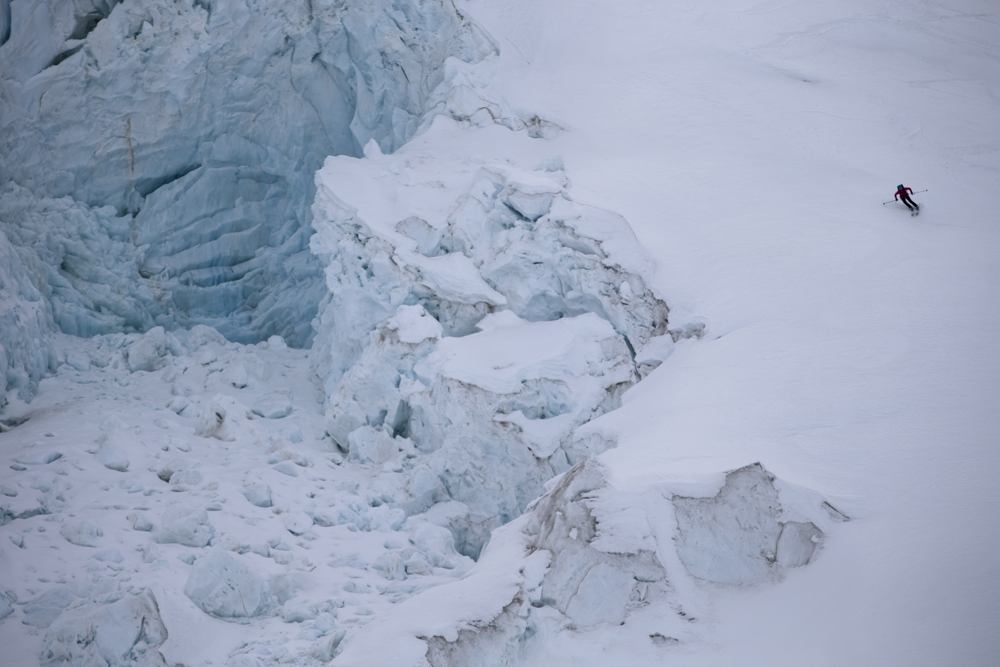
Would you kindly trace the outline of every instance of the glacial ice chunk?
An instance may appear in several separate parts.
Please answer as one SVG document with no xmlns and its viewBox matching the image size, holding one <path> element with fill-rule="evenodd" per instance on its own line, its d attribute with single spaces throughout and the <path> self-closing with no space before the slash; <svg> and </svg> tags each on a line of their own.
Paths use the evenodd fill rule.
<svg viewBox="0 0 1000 667">
<path fill-rule="evenodd" d="M 160 527 L 155 534 L 156 541 L 160 543 L 175 543 L 191 547 L 206 547 L 215 535 L 215 529 L 209 521 L 206 511 L 179 505 L 175 505 L 164 511 Z"/>
<path fill-rule="evenodd" d="M 281 419 L 292 413 L 292 404 L 288 396 L 282 393 L 270 393 L 263 396 L 254 403 L 252 409 L 253 413 L 268 419 Z"/>
<path fill-rule="evenodd" d="M 400 342 L 408 344 L 415 345 L 427 340 L 436 340 L 442 336 L 442 328 L 439 322 L 427 313 L 425 309 L 419 306 L 400 305 L 395 315 L 386 322 L 386 328 L 396 332 Z"/>
<path fill-rule="evenodd" d="M 634 579 L 631 573 L 617 569 L 605 563 L 597 563 L 588 571 L 579 585 L 576 592 L 566 606 L 566 615 L 582 627 L 601 623 L 610 623 L 619 624 L 624 620 L 626 607 L 630 600 Z"/>
<path fill-rule="evenodd" d="M 98 440 L 99 447 L 95 454 L 96 460 L 109 469 L 121 472 L 127 472 L 129 465 L 129 460 L 122 445 L 122 437 L 117 429 L 115 431 L 104 433 Z"/>
<path fill-rule="evenodd" d="M 201 419 L 196 433 L 201 436 L 230 442 L 234 441 L 240 436 L 253 437 L 253 429 L 246 423 L 252 412 L 236 398 L 219 394 L 215 396 L 204 406 Z"/>
<path fill-rule="evenodd" d="M 130 371 L 156 371 L 165 364 L 163 357 L 169 352 L 177 354 L 181 352 L 179 344 L 173 336 L 166 333 L 163 327 L 157 326 L 148 331 L 126 349 L 126 359 Z"/>
<path fill-rule="evenodd" d="M 808 564 L 824 537 L 823 532 L 813 524 L 793 521 L 783 523 L 777 544 L 777 564 L 783 568 L 798 567 Z"/>
<path fill-rule="evenodd" d="M 244 482 L 241 492 L 244 497 L 252 504 L 259 507 L 266 508 L 272 506 L 272 494 L 270 486 L 258 478 L 254 477 L 248 477 Z"/>
<path fill-rule="evenodd" d="M 363 466 L 377 466 L 385 462 L 395 454 L 398 448 L 392 436 L 384 431 L 365 425 L 350 433 L 348 437 L 349 449 L 349 458 Z"/>
<path fill-rule="evenodd" d="M 152 593 L 146 590 L 109 604 L 91 606 L 65 613 L 51 626 L 46 634 L 41 660 L 42 667 L 66 666 L 71 667 L 165 667 L 166 663 L 161 654 L 154 650 L 167 640 L 168 632 L 160 616 L 157 603 Z"/>
<path fill-rule="evenodd" d="M 783 520 L 783 511 L 774 477 L 759 464 L 753 464 L 727 474 L 725 483 L 716 496 L 709 498 L 693 498 L 677 496 L 673 498 L 678 528 L 677 553 L 687 570 L 696 577 L 712 582 L 734 584 L 761 582 L 781 573 L 783 569 L 807 564 L 825 535 L 814 523 Z"/>
<path fill-rule="evenodd" d="M 42 629 L 49 627 L 54 620 L 69 606 L 75 601 L 76 597 L 68 586 L 59 586 L 48 591 L 24 605 L 22 623 Z"/>
<path fill-rule="evenodd" d="M 283 524 L 287 531 L 298 537 L 306 532 L 313 526 L 313 518 L 304 512 L 291 512 L 284 515 L 283 520 Z"/>
<path fill-rule="evenodd" d="M 103 532 L 101 528 L 89 521 L 85 520 L 66 525 L 60 530 L 60 534 L 69 542 L 78 546 L 93 547 L 98 546 L 99 542 L 98 538 L 103 537 Z"/>
<path fill-rule="evenodd" d="M 208 555 L 196 562 L 184 587 L 184 593 L 199 607 L 208 614 L 224 619 L 260 616 L 269 610 L 271 594 L 269 582 L 261 575 L 253 571 L 238 556 L 215 548 Z"/>
</svg>

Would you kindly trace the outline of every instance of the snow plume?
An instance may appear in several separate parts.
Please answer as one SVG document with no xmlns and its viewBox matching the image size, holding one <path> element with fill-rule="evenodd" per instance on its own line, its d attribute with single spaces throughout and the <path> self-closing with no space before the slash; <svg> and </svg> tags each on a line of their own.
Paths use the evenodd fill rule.
<svg viewBox="0 0 1000 667">
<path fill-rule="evenodd" d="M 3 2 L 0 20 L 0 127 L 5 140 L 0 156 L 0 225 L 44 296 L 61 331 L 81 336 L 209 324 L 234 341 L 257 342 L 277 333 L 294 346 L 306 346 L 312 335 L 311 323 L 323 290 L 321 265 L 308 253 L 313 174 L 327 155 L 357 155 L 370 139 L 392 152 L 410 138 L 441 95 L 445 61 L 476 62 L 497 49 L 490 37 L 446 0 L 266 2 L 259 0 L 77 0 Z"/>
<path fill-rule="evenodd" d="M 398 453 L 435 473 L 450 498 L 466 508 L 449 519 L 460 552 L 475 558 L 493 529 L 517 517 L 551 477 L 608 446 L 601 438 L 583 441 L 573 436 L 577 427 L 619 406 L 621 394 L 641 377 L 634 349 L 652 346 L 665 355 L 670 350 L 666 305 L 647 288 L 641 276 L 645 257 L 622 217 L 572 201 L 564 172 L 554 161 L 536 170 L 445 160 L 423 168 L 437 171 L 426 184 L 411 184 L 398 212 L 376 213 L 371 225 L 335 193 L 346 172 L 382 185 L 374 191 L 344 193 L 365 208 L 413 175 L 404 160 L 373 154 L 366 160 L 331 159 L 317 177 L 313 249 L 326 265 L 328 294 L 320 309 L 315 360 L 325 382 L 327 430 L 336 444 L 356 459 L 379 465 Z M 383 454 L 369 454 L 373 429 L 384 434 Z M 444 208 L 431 216 L 426 197 L 436 197 Z"/>
<path fill-rule="evenodd" d="M 726 573 L 725 584 L 747 584 L 760 581 L 763 567 L 771 578 L 779 578 L 790 568 L 808 563 L 833 524 L 847 519 L 815 494 L 781 483 L 757 463 L 727 474 L 714 497 L 694 499 L 677 495 L 669 483 L 645 485 L 615 474 L 596 459 L 584 460 L 548 484 L 548 490 L 517 520 L 495 531 L 479 562 L 461 579 L 411 598 L 358 632 L 333 664 L 338 667 L 369 664 L 401 664 L 440 667 L 474 664 L 492 667 L 513 664 L 563 631 L 573 633 L 593 626 L 611 625 L 635 641 L 630 647 L 638 661 L 664 643 L 676 643 L 699 635 L 702 599 L 695 579 L 722 580 L 705 576 L 706 564 Z M 761 548 L 733 548 L 736 543 L 748 544 L 763 535 Z M 778 528 L 775 533 L 746 520 L 748 516 Z M 708 560 L 690 557 L 695 550 Z"/>
</svg>

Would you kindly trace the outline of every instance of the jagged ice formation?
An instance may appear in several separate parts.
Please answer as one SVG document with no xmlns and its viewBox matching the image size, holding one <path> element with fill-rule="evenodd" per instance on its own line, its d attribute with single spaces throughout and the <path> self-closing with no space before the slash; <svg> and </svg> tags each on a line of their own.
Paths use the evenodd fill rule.
<svg viewBox="0 0 1000 667">
<path fill-rule="evenodd" d="M 0 15 L 0 183 L 0 223 L 50 306 L 54 325 L 76 336 L 208 323 L 233 340 L 252 343 L 279 334 L 298 347 L 310 342 L 311 322 L 323 290 L 320 266 L 308 252 L 314 173 L 327 155 L 355 155 L 372 138 L 387 152 L 400 147 L 416 130 L 443 78 L 446 58 L 475 62 L 496 49 L 490 38 L 447 0 L 348 3 L 319 0 L 273 3 L 250 0 L 149 0 L 54 2 L 47 0 L 3 0 Z"/>
<path fill-rule="evenodd" d="M 0 408 L 9 389 L 27 401 L 46 371 L 59 369 L 85 384 L 92 372 L 131 390 L 163 434 L 141 436 L 143 425 L 108 417 L 81 462 L 78 441 L 57 449 L 23 447 L 10 470 L 74 469 L 120 479 L 112 493 L 153 497 L 165 483 L 182 501 L 136 510 L 108 529 L 77 515 L 72 485 L 35 476 L 30 496 L 5 485 L 0 525 L 69 512 L 57 535 L 75 548 L 97 549 L 113 539 L 141 540 L 140 557 L 105 548 L 92 556 L 98 564 L 125 562 L 153 580 L 167 550 L 187 568 L 181 605 L 193 605 L 213 621 L 309 623 L 301 664 L 507 664 L 554 632 L 629 621 L 655 642 L 688 638 L 689 579 L 740 585 L 772 580 L 812 559 L 831 521 L 845 518 L 819 499 L 781 484 L 758 464 L 733 471 L 703 494 L 682 495 L 666 484 L 618 489 L 596 456 L 612 445 L 590 422 L 620 406 L 623 393 L 665 360 L 679 338 L 701 336 L 700 325 L 670 326 L 667 306 L 647 283 L 652 265 L 622 216 L 576 202 L 560 157 L 526 168 L 509 161 L 447 156 L 406 143 L 416 134 L 448 126 L 549 138 L 559 126 L 511 107 L 474 65 L 497 49 L 491 38 L 447 1 L 257 3 L 253 0 L 144 0 L 66 4 L 0 0 L 0 64 L 0 99 L 5 148 L 0 157 Z M 22 623 L 45 631 L 41 664 L 165 665 L 172 649 L 160 602 L 178 608 L 176 592 L 131 585 L 54 586 L 23 605 Z M 338 628 L 337 612 L 347 604 L 321 585 L 304 541 L 342 548 L 344 534 L 377 533 L 361 553 L 338 553 L 326 566 L 390 584 L 344 583 L 341 592 L 379 591 L 379 604 L 399 605 L 363 629 L 364 608 Z M 304 414 L 291 398 L 303 388 L 275 378 L 305 359 L 304 345 L 323 388 L 322 414 Z M 277 664 L 266 635 L 228 651 L 230 665 Z M 233 516 L 295 536 L 249 539 Z M 89 339 L 55 352 L 48 339 L 53 329 Z M 642 610 L 657 600 L 677 614 L 652 622 Z M 251 471 L 230 464 L 232 455 L 268 462 Z M 0 621 L 14 610 L 0 593 Z M 318 451 L 331 473 L 314 471 Z"/>
</svg>

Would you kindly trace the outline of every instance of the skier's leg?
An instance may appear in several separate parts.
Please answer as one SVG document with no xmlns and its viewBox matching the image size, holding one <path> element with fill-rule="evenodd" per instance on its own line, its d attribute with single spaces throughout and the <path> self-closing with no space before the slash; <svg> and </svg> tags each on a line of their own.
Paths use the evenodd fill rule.
<svg viewBox="0 0 1000 667">
<path fill-rule="evenodd" d="M 908 210 L 912 211 L 914 210 L 912 206 L 911 205 L 910 200 L 909 200 L 905 197 L 901 199 L 904 204 L 908 209 Z"/>
</svg>

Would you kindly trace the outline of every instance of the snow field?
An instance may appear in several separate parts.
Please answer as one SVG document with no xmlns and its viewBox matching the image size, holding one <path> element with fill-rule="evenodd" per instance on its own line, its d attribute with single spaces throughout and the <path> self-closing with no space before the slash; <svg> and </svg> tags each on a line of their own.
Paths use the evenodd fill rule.
<svg viewBox="0 0 1000 667">
<path fill-rule="evenodd" d="M 312 351 L 288 350 L 279 337 L 247 347 L 226 342 L 209 328 L 57 340 L 49 350 L 3 332 L 16 388 L 58 366 L 29 406 L 12 394 L 4 416 L 3 527 L 0 637 L 16 664 L 94 664 L 354 664 L 697 665 L 752 661 L 773 664 L 991 664 L 997 652 L 996 535 L 981 528 L 997 517 L 994 403 L 997 397 L 995 228 L 987 197 L 997 172 L 995 9 L 922 3 L 778 4 L 737 1 L 711 7 L 688 3 L 462 3 L 489 31 L 501 54 L 474 65 L 444 58 L 424 115 L 392 115 L 393 139 L 358 140 L 356 158 L 334 157 L 317 174 L 311 276 L 326 279 Z M 46 274 L 27 254 L 21 268 L 4 275 L 4 322 L 47 316 L 23 273 Z M 920 218 L 897 220 L 882 191 L 900 181 L 933 183 Z M 81 207 L 55 190 L 26 208 L 37 232 L 66 226 L 37 213 Z M 88 203 L 80 225 L 104 225 Z"/>
<path fill-rule="evenodd" d="M 310 381 L 306 353 L 286 347 L 279 338 L 249 348 L 228 342 L 204 326 L 191 331 L 179 357 L 164 348 L 154 371 L 128 371 L 128 361 L 162 332 L 88 339 L 57 338 L 61 358 L 88 359 L 94 366 L 81 372 L 64 362 L 31 405 L 31 417 L 7 436 L 18 434 L 3 479 L 3 599 L 24 611 L 3 625 L 4 645 L 18 647 L 11 664 L 77 664 L 91 664 L 98 654 L 110 664 L 162 664 L 161 650 L 172 663 L 223 660 L 243 642 L 245 652 L 293 656 L 319 665 L 349 628 L 411 593 L 462 573 L 470 562 L 432 532 L 445 530 L 387 506 L 362 472 L 342 473 L 342 457 L 330 451 L 323 430 L 318 393 Z M 214 639 L 183 619 L 209 616 L 258 624 Z M 296 405 L 291 416 L 263 419 L 246 407 L 277 393 Z M 146 628 L 127 640 L 109 632 L 126 632 L 131 622 Z M 153 620 L 166 628 L 154 633 Z"/>
</svg>

